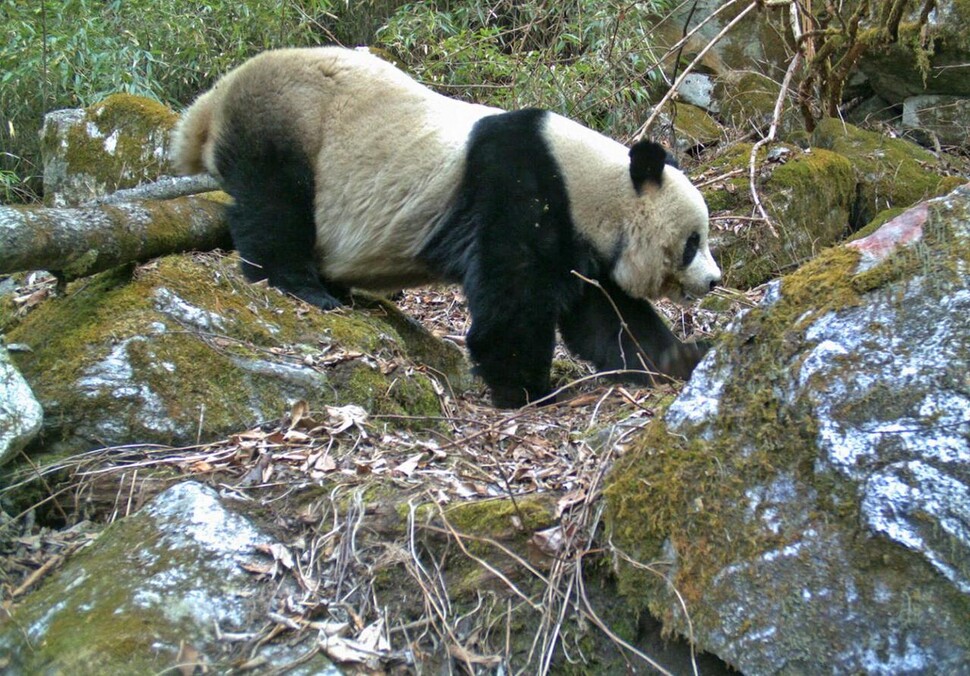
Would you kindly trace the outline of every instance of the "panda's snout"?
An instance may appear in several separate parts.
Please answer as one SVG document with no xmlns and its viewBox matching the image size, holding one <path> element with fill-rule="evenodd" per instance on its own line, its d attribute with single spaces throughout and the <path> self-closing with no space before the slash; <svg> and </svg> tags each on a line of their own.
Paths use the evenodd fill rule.
<svg viewBox="0 0 970 676">
<path fill-rule="evenodd" d="M 686 291 L 692 296 L 702 296 L 716 288 L 722 279 L 721 271 L 714 260 L 708 248 L 699 250 L 690 264 L 683 272 L 682 283 Z"/>
</svg>

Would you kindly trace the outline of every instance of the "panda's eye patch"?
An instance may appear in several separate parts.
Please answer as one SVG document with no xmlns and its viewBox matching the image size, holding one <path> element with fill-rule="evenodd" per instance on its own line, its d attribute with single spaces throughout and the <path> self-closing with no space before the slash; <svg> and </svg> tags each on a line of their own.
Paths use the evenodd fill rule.
<svg viewBox="0 0 970 676">
<path fill-rule="evenodd" d="M 694 258 L 698 250 L 700 241 L 700 234 L 695 232 L 689 236 L 686 242 L 683 254 L 682 267 L 686 267 L 690 265 Z"/>
</svg>

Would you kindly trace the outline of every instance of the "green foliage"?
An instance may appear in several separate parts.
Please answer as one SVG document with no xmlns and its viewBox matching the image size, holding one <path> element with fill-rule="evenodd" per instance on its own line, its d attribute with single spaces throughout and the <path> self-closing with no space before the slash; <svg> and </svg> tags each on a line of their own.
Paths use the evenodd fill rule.
<svg viewBox="0 0 970 676">
<path fill-rule="evenodd" d="M 631 134 L 644 119 L 651 85 L 660 75 L 651 46 L 649 19 L 668 8 L 669 0 L 632 3 L 615 0 L 568 0 L 552 3 L 535 0 L 470 0 L 464 3 L 447 0 L 421 0 L 402 6 L 377 34 L 381 45 L 401 58 L 411 73 L 436 89 L 470 100 L 509 109 L 534 106 L 552 109 L 616 136 Z"/>
<path fill-rule="evenodd" d="M 249 0 L 245 2 L 230 0 L 44 0 L 0 3 L 0 166 L 0 200 L 19 201 L 25 189 L 39 190 L 40 161 L 36 133 L 49 110 L 90 105 L 110 94 L 122 92 L 149 97 L 177 107 L 185 104 L 223 73 L 259 51 L 276 47 L 366 40 L 383 16 L 402 0 L 368 0 L 352 3 L 341 0 Z"/>
</svg>

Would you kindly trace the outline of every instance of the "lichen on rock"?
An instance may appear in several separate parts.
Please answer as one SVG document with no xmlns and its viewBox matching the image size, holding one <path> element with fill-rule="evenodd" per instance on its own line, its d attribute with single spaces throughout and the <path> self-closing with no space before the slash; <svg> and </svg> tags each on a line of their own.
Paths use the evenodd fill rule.
<svg viewBox="0 0 970 676">
<path fill-rule="evenodd" d="M 41 148 L 44 164 L 44 196 L 46 206 L 63 207 L 76 206 L 102 195 L 158 178 L 163 175 L 175 175 L 168 156 L 171 132 L 178 118 L 169 108 L 151 99 L 127 94 L 115 94 L 86 109 L 54 111 L 46 116 L 41 136 Z"/>
<path fill-rule="evenodd" d="M 244 566 L 257 569 L 266 564 L 256 548 L 271 546 L 275 542 L 241 515 L 226 508 L 212 489 L 190 481 L 172 486 L 137 513 L 114 524 L 15 611 L 15 620 L 0 628 L 0 651 L 8 658 L 4 666 L 20 673 L 104 674 L 109 673 L 160 673 L 176 665 L 186 637 L 191 637 L 198 665 L 218 663 L 231 645 L 220 640 L 220 632 L 251 631 L 274 608 L 273 593 L 294 593 L 288 584 L 258 586 Z M 303 650 L 289 646 L 277 660 L 295 659 Z M 325 673 L 329 665 L 323 657 L 315 659 L 316 673 Z"/>
</svg>

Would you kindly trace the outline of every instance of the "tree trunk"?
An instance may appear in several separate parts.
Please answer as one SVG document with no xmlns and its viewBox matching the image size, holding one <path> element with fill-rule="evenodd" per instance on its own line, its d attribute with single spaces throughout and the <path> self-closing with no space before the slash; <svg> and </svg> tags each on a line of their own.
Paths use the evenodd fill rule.
<svg viewBox="0 0 970 676">
<path fill-rule="evenodd" d="M 69 281 L 127 263 L 144 261 L 158 256 L 192 250 L 209 250 L 220 247 L 231 248 L 232 244 L 224 217 L 224 203 L 211 196 L 191 196 L 167 200 L 99 204 L 74 208 L 48 208 L 40 206 L 0 206 L 0 274 L 29 270 L 48 270 Z"/>
</svg>

